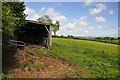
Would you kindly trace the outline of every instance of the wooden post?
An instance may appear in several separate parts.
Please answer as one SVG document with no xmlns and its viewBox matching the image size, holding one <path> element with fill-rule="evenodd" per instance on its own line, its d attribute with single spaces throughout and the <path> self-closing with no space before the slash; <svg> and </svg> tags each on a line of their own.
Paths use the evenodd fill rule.
<svg viewBox="0 0 120 80">
<path fill-rule="evenodd" d="M 48 29 L 45 25 L 45 27 L 48 33 L 47 45 L 48 49 L 50 48 L 51 44 L 51 27 L 50 25 Z"/>
<path fill-rule="evenodd" d="M 50 36 L 51 36 L 50 32 L 48 32 L 48 50 L 50 47 Z"/>
</svg>

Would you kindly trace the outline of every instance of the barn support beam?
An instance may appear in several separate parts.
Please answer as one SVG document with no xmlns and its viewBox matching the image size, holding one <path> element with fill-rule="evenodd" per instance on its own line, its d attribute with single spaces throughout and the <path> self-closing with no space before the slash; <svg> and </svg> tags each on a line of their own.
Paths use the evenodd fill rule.
<svg viewBox="0 0 120 80">
<path fill-rule="evenodd" d="M 48 50 L 50 47 L 50 31 L 48 34 Z"/>
<path fill-rule="evenodd" d="M 46 29 L 48 33 L 48 38 L 47 45 L 48 49 L 49 49 L 51 45 L 50 46 L 51 42 L 50 44 L 51 38 L 51 34 L 50 30 L 51 30 L 49 26 L 49 30 L 46 25 L 45 27 Z"/>
</svg>

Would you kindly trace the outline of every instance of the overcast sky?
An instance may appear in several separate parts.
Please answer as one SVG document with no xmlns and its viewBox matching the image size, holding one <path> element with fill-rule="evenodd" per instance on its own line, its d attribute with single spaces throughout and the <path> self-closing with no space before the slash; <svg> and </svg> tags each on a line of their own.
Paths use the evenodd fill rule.
<svg viewBox="0 0 120 80">
<path fill-rule="evenodd" d="M 82 36 L 86 36 L 95 37 L 102 36 L 100 37 L 106 36 L 117 37 L 118 33 L 118 3 L 116 2 L 25 2 L 26 10 L 25 9 L 25 14 L 29 14 L 28 15 L 26 19 L 31 20 L 37 20 L 40 16 L 47 15 L 53 20 L 53 24 L 55 21 L 59 21 L 61 24 L 60 29 L 57 33 L 57 35 L 67 35 Z"/>
</svg>

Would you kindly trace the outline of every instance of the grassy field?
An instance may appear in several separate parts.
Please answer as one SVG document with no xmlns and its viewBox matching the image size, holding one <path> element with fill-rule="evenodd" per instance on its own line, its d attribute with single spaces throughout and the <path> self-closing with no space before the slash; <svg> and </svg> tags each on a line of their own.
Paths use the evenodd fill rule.
<svg viewBox="0 0 120 80">
<path fill-rule="evenodd" d="M 118 77 L 118 45 L 111 44 L 98 42 L 90 41 L 81 40 L 67 39 L 57 38 L 53 38 L 52 41 L 52 48 L 49 50 L 34 50 L 36 51 L 29 50 L 28 52 L 32 53 L 41 54 L 47 54 L 56 57 L 63 58 L 71 62 L 75 67 L 86 71 L 84 73 L 78 70 L 76 74 L 79 78 L 114 78 Z"/>
</svg>

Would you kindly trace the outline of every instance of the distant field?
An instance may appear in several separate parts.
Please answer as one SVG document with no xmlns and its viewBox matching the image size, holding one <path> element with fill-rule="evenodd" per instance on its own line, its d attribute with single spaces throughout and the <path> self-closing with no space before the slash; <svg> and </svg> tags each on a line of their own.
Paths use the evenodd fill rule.
<svg viewBox="0 0 120 80">
<path fill-rule="evenodd" d="M 86 71 L 84 73 L 78 70 L 78 72 L 76 74 L 78 77 L 83 78 L 114 78 L 118 77 L 118 45 L 111 44 L 98 42 L 82 40 L 67 39 L 57 38 L 53 38 L 52 41 L 52 48 L 49 50 L 36 50 L 34 51 L 30 50 L 27 52 L 34 53 L 43 54 L 47 54 L 56 57 L 63 58 L 73 63 L 76 68 L 79 68 Z"/>
</svg>

